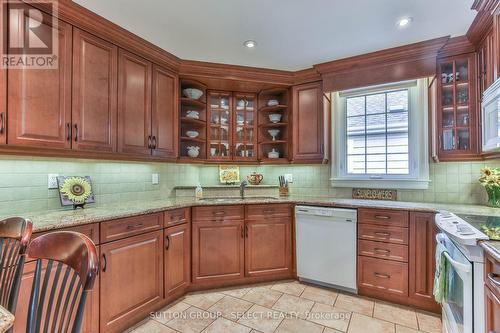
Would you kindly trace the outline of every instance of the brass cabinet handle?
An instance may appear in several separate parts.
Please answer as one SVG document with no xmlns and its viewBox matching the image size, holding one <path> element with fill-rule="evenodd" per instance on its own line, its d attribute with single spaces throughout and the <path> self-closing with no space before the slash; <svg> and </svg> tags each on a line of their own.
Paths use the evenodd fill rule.
<svg viewBox="0 0 500 333">
<path fill-rule="evenodd" d="M 152 138 L 150 134 L 148 137 L 148 149 L 152 149 Z"/>
<path fill-rule="evenodd" d="M 374 274 L 376 277 L 389 279 L 390 277 L 391 279 L 391 276 L 387 274 L 379 273 L 375 272 Z"/>
<path fill-rule="evenodd" d="M 5 130 L 5 114 L 6 113 L 2 112 L 0 114 L 0 134 L 3 134 Z"/>
<path fill-rule="evenodd" d="M 245 236 L 247 239 L 249 234 L 248 229 L 248 225 L 245 225 Z"/>
<path fill-rule="evenodd" d="M 378 219 L 383 219 L 385 220 L 390 219 L 390 216 L 380 215 L 375 215 L 375 218 Z"/>
<path fill-rule="evenodd" d="M 166 244 L 167 242 L 166 246 L 166 250 L 168 251 L 170 246 L 170 239 L 168 235 L 166 237 Z"/>
<path fill-rule="evenodd" d="M 498 287 L 500 287 L 500 281 L 496 278 L 499 278 L 500 276 L 498 274 L 492 273 L 488 273 L 488 280 L 493 284 Z"/>
<path fill-rule="evenodd" d="M 156 149 L 157 147 L 157 143 L 156 136 L 152 136 L 152 149 Z"/>
<path fill-rule="evenodd" d="M 106 272 L 107 264 L 106 256 L 104 253 L 102 256 L 103 260 L 103 264 L 102 271 L 105 272 Z"/>
<path fill-rule="evenodd" d="M 71 141 L 71 127 L 70 123 L 67 123 L 66 126 L 66 139 L 67 141 Z"/>
<path fill-rule="evenodd" d="M 79 141 L 78 140 L 79 133 L 78 130 L 78 125 L 76 124 L 74 125 L 75 131 L 75 142 Z"/>
<path fill-rule="evenodd" d="M 245 237 L 244 232 L 244 226 L 242 225 L 240 229 L 241 229 L 241 238 L 244 238 Z"/>
</svg>

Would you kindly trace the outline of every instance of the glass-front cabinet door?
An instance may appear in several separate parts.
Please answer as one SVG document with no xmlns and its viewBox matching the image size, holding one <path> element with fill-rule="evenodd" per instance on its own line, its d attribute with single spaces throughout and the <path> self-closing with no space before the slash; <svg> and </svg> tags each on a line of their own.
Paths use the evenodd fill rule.
<svg viewBox="0 0 500 333">
<path fill-rule="evenodd" d="M 477 107 L 475 97 L 475 82 L 474 78 L 475 72 L 474 54 L 455 57 L 446 58 L 438 60 L 438 78 L 439 82 L 438 87 L 438 120 L 439 154 L 441 159 L 446 160 L 446 158 L 457 159 L 471 157 L 478 154 L 478 140 L 477 118 L 475 110 Z"/>
<path fill-rule="evenodd" d="M 209 91 L 208 94 L 208 132 L 207 159 L 212 160 L 230 160 L 232 156 L 231 145 L 231 121 L 232 99 L 231 93 L 227 92 Z"/>
<path fill-rule="evenodd" d="M 233 103 L 233 129 L 234 160 L 257 160 L 257 155 L 256 120 L 256 94 L 243 94 L 235 93 Z"/>
</svg>

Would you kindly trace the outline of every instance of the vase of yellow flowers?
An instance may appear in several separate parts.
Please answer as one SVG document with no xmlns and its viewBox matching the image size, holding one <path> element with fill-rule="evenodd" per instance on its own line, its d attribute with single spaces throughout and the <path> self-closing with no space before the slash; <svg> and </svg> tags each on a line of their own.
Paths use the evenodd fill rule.
<svg viewBox="0 0 500 333">
<path fill-rule="evenodd" d="M 481 169 L 481 175 L 479 179 L 480 184 L 484 187 L 488 195 L 488 204 L 493 207 L 500 207 L 500 168 L 492 168 L 486 167 Z"/>
</svg>

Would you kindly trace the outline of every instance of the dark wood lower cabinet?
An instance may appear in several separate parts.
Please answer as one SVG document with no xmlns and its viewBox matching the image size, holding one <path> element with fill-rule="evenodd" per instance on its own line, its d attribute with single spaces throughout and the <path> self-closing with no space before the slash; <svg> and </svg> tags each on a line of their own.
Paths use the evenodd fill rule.
<svg viewBox="0 0 500 333">
<path fill-rule="evenodd" d="M 142 319 L 159 305 L 163 298 L 163 231 L 157 231 L 101 245 L 100 299 L 100 332 L 121 332 L 132 324 Z"/>
<path fill-rule="evenodd" d="M 283 218 L 275 218 L 246 221 L 245 228 L 245 275 L 251 277 L 259 276 L 280 275 L 290 275 L 292 271 L 292 244 L 291 219 L 287 217 Z"/>
<path fill-rule="evenodd" d="M 435 261 L 436 235 L 437 231 L 434 220 L 434 213 L 428 213 L 410 212 L 410 220 L 409 265 L 409 302 L 414 305 L 425 308 L 429 310 L 439 311 L 439 305 L 435 302 L 433 294 L 433 289 L 435 266 Z"/>
<path fill-rule="evenodd" d="M 165 298 L 169 299 L 185 292 L 190 283 L 191 271 L 191 264 L 190 260 L 191 248 L 191 238 L 190 225 L 186 223 L 184 224 L 168 228 L 164 232 L 164 244 L 165 249 L 164 260 L 164 286 Z"/>
<path fill-rule="evenodd" d="M 192 228 L 193 233 L 192 246 L 192 266 L 193 282 L 204 283 L 238 279 L 244 277 L 244 220 L 234 220 L 224 221 L 220 220 L 218 221 L 193 221 Z"/>
<path fill-rule="evenodd" d="M 486 326 L 485 328 L 488 333 L 493 332 L 491 333 L 496 333 L 500 332 L 500 300 L 489 288 L 485 286 L 485 314 Z"/>
</svg>

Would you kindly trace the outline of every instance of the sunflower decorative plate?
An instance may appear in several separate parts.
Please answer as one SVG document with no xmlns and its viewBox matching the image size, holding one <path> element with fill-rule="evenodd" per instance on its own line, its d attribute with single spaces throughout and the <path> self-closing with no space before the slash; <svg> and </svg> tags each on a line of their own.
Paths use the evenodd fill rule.
<svg viewBox="0 0 500 333">
<path fill-rule="evenodd" d="M 94 202 L 94 195 L 92 189 L 92 185 L 91 178 L 88 176 L 83 177 L 77 176 L 71 176 L 67 177 L 61 176 L 57 177 L 58 185 L 60 196 L 61 204 L 64 206 L 70 206 L 72 205 L 75 209 L 79 207 L 83 208 L 85 204 Z"/>
<path fill-rule="evenodd" d="M 239 182 L 240 180 L 240 173 L 239 166 L 229 165 L 219 165 L 219 174 L 220 182 L 224 184 L 234 184 Z"/>
</svg>

